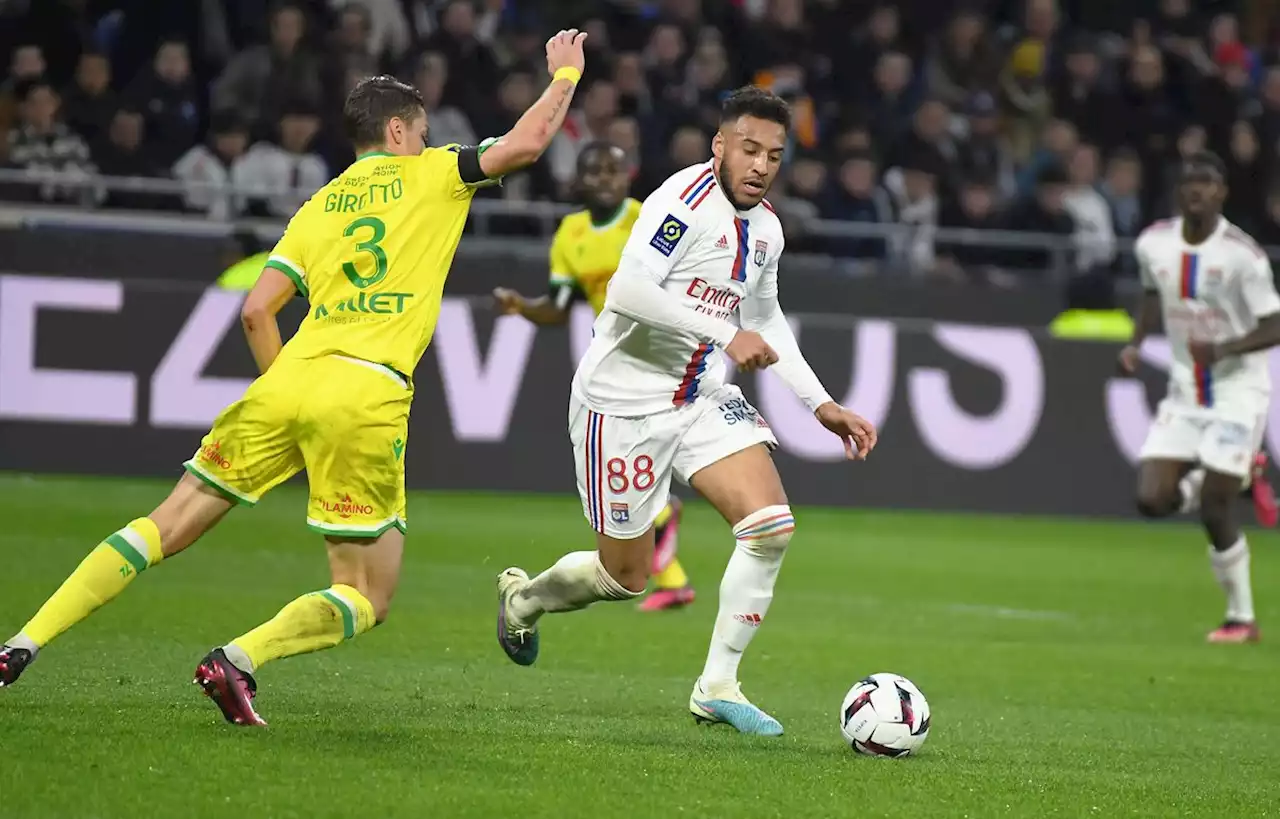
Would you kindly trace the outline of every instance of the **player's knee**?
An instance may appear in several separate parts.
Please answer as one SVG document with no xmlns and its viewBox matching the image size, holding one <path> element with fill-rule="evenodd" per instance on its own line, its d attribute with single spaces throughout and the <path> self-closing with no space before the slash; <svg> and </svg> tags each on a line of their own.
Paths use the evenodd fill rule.
<svg viewBox="0 0 1280 819">
<path fill-rule="evenodd" d="M 1137 510 L 1145 517 L 1152 518 L 1166 517 L 1174 513 L 1179 505 L 1179 499 L 1176 493 L 1164 491 L 1158 488 L 1140 486 L 1137 494 L 1136 503 Z"/>
<path fill-rule="evenodd" d="M 789 505 L 781 504 L 766 507 L 747 516 L 734 527 L 734 533 L 739 548 L 756 557 L 773 560 L 780 559 L 787 549 L 795 530 L 795 521 Z"/>
<path fill-rule="evenodd" d="M 1210 530 L 1224 527 L 1230 524 L 1231 518 L 1231 512 L 1235 502 L 1234 494 L 1210 491 L 1206 491 L 1201 494 L 1200 517 L 1203 525 Z"/>
</svg>

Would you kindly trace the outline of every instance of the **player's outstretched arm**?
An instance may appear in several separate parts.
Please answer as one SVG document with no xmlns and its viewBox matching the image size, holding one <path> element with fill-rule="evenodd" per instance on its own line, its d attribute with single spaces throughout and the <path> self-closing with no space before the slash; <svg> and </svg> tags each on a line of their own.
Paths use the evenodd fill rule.
<svg viewBox="0 0 1280 819">
<path fill-rule="evenodd" d="M 519 315 L 536 324 L 546 326 L 562 325 L 568 321 L 568 310 L 560 305 L 547 294 L 531 300 L 514 290 L 506 288 L 496 288 L 493 292 L 494 299 L 499 312 L 504 315 Z"/>
<path fill-rule="evenodd" d="M 504 136 L 484 151 L 479 158 L 481 169 L 488 178 L 497 179 L 534 163 L 547 149 L 562 126 L 575 90 L 585 66 L 583 43 L 587 34 L 574 29 L 558 33 L 547 42 L 546 51 L 548 70 L 553 80 L 539 98 Z"/>
<path fill-rule="evenodd" d="M 763 274 L 755 292 L 744 299 L 740 308 L 743 329 L 757 332 L 776 353 L 776 361 L 771 368 L 806 405 L 824 427 L 841 438 L 849 459 L 865 459 L 876 444 L 877 434 L 874 425 L 834 401 L 806 360 L 777 299 L 777 261 L 775 257 Z"/>
</svg>

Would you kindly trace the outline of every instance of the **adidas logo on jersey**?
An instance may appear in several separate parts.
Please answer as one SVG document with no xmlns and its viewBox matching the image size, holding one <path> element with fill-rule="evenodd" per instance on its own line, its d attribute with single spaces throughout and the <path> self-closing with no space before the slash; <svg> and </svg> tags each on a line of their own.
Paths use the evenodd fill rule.
<svg viewBox="0 0 1280 819">
<path fill-rule="evenodd" d="M 728 247 L 727 236 L 722 234 L 715 246 L 718 249 L 727 249 Z"/>
</svg>

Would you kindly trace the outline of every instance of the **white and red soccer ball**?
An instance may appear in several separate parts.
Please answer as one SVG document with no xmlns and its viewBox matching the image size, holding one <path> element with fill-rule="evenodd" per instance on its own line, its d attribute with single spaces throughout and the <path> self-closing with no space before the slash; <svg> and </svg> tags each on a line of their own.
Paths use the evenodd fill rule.
<svg viewBox="0 0 1280 819">
<path fill-rule="evenodd" d="M 841 734 L 857 753 L 874 756 L 901 757 L 917 752 L 927 739 L 930 727 L 930 708 L 924 696 L 916 685 L 904 677 L 889 673 L 875 673 L 861 680 L 852 687 L 842 702 L 839 714 Z"/>
</svg>

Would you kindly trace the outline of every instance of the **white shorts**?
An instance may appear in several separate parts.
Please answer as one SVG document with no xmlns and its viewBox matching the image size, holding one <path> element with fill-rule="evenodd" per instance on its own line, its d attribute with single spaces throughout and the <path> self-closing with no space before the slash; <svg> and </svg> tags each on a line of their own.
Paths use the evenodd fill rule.
<svg viewBox="0 0 1280 819">
<path fill-rule="evenodd" d="M 1267 407 L 1251 401 L 1230 405 L 1207 408 L 1167 398 L 1161 402 L 1140 454 L 1140 460 L 1168 460 L 1200 464 L 1209 471 L 1245 478 L 1249 474 L 1254 456 L 1261 448 L 1267 417 Z"/>
<path fill-rule="evenodd" d="M 578 488 L 586 517 L 594 530 L 618 539 L 633 539 L 647 532 L 667 502 L 672 474 L 685 484 L 699 470 L 761 442 L 774 449 L 778 444 L 769 426 L 736 386 L 726 385 L 698 397 L 690 404 L 647 416 L 631 417 L 604 416 L 587 408 L 572 396 L 569 405 L 569 431 L 574 453 Z"/>
</svg>

